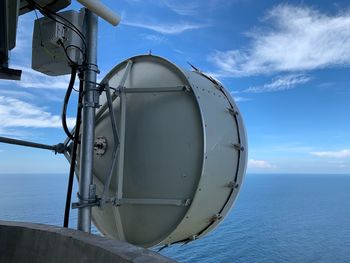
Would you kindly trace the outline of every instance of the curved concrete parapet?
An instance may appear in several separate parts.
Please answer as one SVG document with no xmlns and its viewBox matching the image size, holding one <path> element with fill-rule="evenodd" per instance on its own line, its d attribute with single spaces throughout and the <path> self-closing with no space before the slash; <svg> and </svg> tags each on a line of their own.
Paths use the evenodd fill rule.
<svg viewBox="0 0 350 263">
<path fill-rule="evenodd" d="M 16 222 L 0 221 L 0 262 L 13 263 L 67 263 L 99 263 L 126 262 L 140 263 L 153 262 L 155 263 L 176 262 L 149 250 L 132 245 L 128 243 L 99 236 L 89 234 L 76 230 L 63 228 L 55 226 L 40 224 Z"/>
</svg>

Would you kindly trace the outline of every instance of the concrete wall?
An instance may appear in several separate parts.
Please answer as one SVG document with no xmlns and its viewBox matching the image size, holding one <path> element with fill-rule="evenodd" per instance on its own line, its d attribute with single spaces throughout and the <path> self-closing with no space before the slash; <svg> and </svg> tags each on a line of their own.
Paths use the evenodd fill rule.
<svg viewBox="0 0 350 263">
<path fill-rule="evenodd" d="M 76 230 L 61 228 L 61 227 L 39 224 L 14 222 L 0 221 L 0 262 L 3 263 L 66 263 L 74 262 L 75 263 L 92 263 L 133 262 L 137 263 L 150 262 L 154 263 L 175 262 L 147 249 L 137 247 L 127 243 L 81 232 Z"/>
</svg>

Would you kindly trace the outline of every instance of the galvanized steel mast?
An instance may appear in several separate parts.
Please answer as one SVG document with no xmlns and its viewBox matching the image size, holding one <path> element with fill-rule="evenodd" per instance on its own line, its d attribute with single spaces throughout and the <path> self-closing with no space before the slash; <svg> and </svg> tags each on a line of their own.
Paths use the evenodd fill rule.
<svg viewBox="0 0 350 263">
<path fill-rule="evenodd" d="M 95 199 L 95 186 L 93 183 L 93 177 L 92 170 L 93 166 L 95 126 L 95 111 L 99 104 L 99 93 L 96 89 L 96 79 L 98 71 L 97 62 L 97 43 L 98 23 L 98 19 L 97 15 L 87 9 L 85 9 L 84 25 L 87 48 L 86 54 L 87 58 L 87 64 L 84 70 L 84 87 L 83 110 L 82 135 L 81 142 L 79 193 L 80 205 L 78 212 L 78 223 L 77 228 L 82 231 L 89 232 L 91 231 L 91 206 L 88 204 Z"/>
</svg>

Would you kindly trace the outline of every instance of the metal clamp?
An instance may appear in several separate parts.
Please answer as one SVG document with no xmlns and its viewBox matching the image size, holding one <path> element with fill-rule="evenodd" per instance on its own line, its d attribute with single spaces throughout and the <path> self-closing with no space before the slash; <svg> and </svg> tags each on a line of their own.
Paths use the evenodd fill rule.
<svg viewBox="0 0 350 263">
<path fill-rule="evenodd" d="M 229 107 L 227 109 L 230 114 L 234 116 L 237 116 L 239 114 L 237 110 L 236 112 L 233 108 Z"/>
<path fill-rule="evenodd" d="M 237 189 L 239 186 L 239 184 L 234 181 L 232 181 L 228 183 L 227 186 L 228 187 L 232 189 Z"/>
<path fill-rule="evenodd" d="M 107 149 L 108 145 L 107 139 L 103 136 L 99 136 L 96 138 L 96 142 L 94 144 L 94 150 L 97 156 L 103 156 L 105 153 Z"/>
<path fill-rule="evenodd" d="M 97 65 L 92 63 L 91 63 L 84 65 L 84 67 L 85 69 L 93 71 L 97 73 L 98 75 L 100 72 L 100 71 Z"/>
<path fill-rule="evenodd" d="M 95 194 L 94 198 L 82 198 L 80 194 L 78 193 L 77 192 L 77 196 L 79 200 L 79 202 L 76 202 L 72 203 L 72 209 L 82 208 L 86 207 L 90 207 L 99 206 L 101 198 L 98 198 L 97 194 L 96 196 Z"/>
<path fill-rule="evenodd" d="M 237 150 L 240 151 L 244 151 L 244 147 L 239 143 L 231 145 Z"/>
<path fill-rule="evenodd" d="M 210 222 L 215 222 L 222 219 L 222 215 L 220 213 L 216 213 L 218 214 L 213 215 L 211 219 L 210 218 Z"/>
<path fill-rule="evenodd" d="M 98 103 L 92 102 L 85 102 L 83 103 L 84 107 L 97 108 L 99 108 L 100 105 Z"/>
<path fill-rule="evenodd" d="M 97 196 L 94 202 L 86 203 L 82 203 L 76 202 L 72 203 L 72 209 L 76 209 L 80 208 L 89 207 L 100 206 L 100 198 L 97 198 Z"/>
<path fill-rule="evenodd" d="M 187 92 L 191 92 L 191 87 L 187 85 L 186 84 L 183 88 L 183 90 Z"/>
</svg>

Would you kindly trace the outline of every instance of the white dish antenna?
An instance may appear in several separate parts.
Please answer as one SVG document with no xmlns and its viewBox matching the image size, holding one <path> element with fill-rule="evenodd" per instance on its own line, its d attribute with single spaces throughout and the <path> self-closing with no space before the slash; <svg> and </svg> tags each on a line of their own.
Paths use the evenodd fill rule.
<svg viewBox="0 0 350 263">
<path fill-rule="evenodd" d="M 216 227 L 228 213 L 240 189 L 245 172 L 247 160 L 247 145 L 245 129 L 237 107 L 229 94 L 219 82 L 197 70 L 193 71 L 183 70 L 161 57 L 146 55 L 133 57 L 116 66 L 104 79 L 101 84 L 96 84 L 97 64 L 97 14 L 116 26 L 121 19 L 98 1 L 78 0 L 92 11 L 84 10 L 84 23 L 80 24 L 80 15 L 70 11 L 58 14 L 32 1 L 30 6 L 24 8 L 38 8 L 46 17 L 37 22 L 51 22 L 44 27 L 49 31 L 39 39 L 48 45 L 53 44 L 53 49 L 62 48 L 68 59 L 55 61 L 53 66 L 51 57 L 41 57 L 41 50 L 34 54 L 36 69 L 54 75 L 66 74 L 65 68 L 61 71 L 61 66 L 70 61 L 74 66 L 71 71 L 71 80 L 67 91 L 63 109 L 63 127 L 65 127 L 65 111 L 74 82 L 77 66 L 84 76 L 81 80 L 76 134 L 65 131 L 69 137 L 64 144 L 48 145 L 1 137 L 0 142 L 51 150 L 57 153 L 64 153 L 72 161 L 67 194 L 66 209 L 64 226 L 68 226 L 70 200 L 74 169 L 79 170 L 79 202 L 72 205 L 79 209 L 78 218 L 78 229 L 89 233 L 91 224 L 90 213 L 92 207 L 92 219 L 99 230 L 107 236 L 146 247 L 192 241 L 201 237 Z M 83 67 L 76 61 L 71 61 L 66 48 L 70 46 L 76 48 L 75 55 L 83 55 Z M 79 142 L 79 126 L 82 113 L 83 119 L 79 154 L 81 158 L 80 162 L 74 162 Z M 5 65 L 4 78 L 15 78 L 19 77 Z M 72 150 L 67 145 L 71 139 L 74 141 Z M 94 114 L 99 102 L 103 106 Z M 3 57 L 8 60 L 8 47 Z M 61 5 L 65 6 L 71 2 L 67 0 Z M 73 41 L 64 43 L 64 38 Z M 99 91 L 103 91 L 99 101 Z"/>
<path fill-rule="evenodd" d="M 185 71 L 163 58 L 149 55 L 143 55 L 130 58 L 118 65 L 101 81 L 106 84 L 106 91 L 102 94 L 100 102 L 102 106 L 96 115 L 95 134 L 96 138 L 93 171 L 98 196 L 102 197 L 100 208 L 94 207 L 92 211 L 93 220 L 97 228 L 105 235 L 141 246 L 147 247 L 191 241 L 201 237 L 213 229 L 227 214 L 238 194 L 245 172 L 247 158 L 245 129 L 237 107 L 229 94 L 218 82 L 198 71 Z M 108 109 L 108 101 L 113 101 L 113 112 Z M 115 90 L 110 97 L 109 90 Z"/>
</svg>

